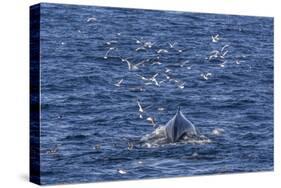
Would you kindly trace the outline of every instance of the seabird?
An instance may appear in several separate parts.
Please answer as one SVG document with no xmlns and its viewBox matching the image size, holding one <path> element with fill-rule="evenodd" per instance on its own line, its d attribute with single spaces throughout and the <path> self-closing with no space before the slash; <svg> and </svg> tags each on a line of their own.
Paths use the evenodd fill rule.
<svg viewBox="0 0 281 188">
<path fill-rule="evenodd" d="M 168 42 L 168 43 L 170 47 L 170 48 L 174 48 L 174 46 L 178 43 L 176 42 L 172 43 Z"/>
<path fill-rule="evenodd" d="M 153 65 L 161 65 L 162 63 L 158 61 L 156 61 L 151 64 Z"/>
<path fill-rule="evenodd" d="M 95 145 L 95 150 L 99 150 L 100 149 L 100 145 L 98 144 Z"/>
<path fill-rule="evenodd" d="M 205 73 L 207 74 L 202 73 L 201 76 L 206 80 L 208 80 L 211 75 L 212 77 L 212 73 Z"/>
<path fill-rule="evenodd" d="M 217 42 L 220 40 L 219 35 L 220 34 L 216 34 L 218 35 L 212 36 L 212 42 L 216 43 Z"/>
<path fill-rule="evenodd" d="M 114 47 L 110 47 L 106 53 L 104 57 L 104 59 L 107 59 L 108 57 L 109 52 L 115 49 Z"/>
<path fill-rule="evenodd" d="M 87 21 L 88 22 L 92 22 L 98 20 L 94 17 L 90 17 L 92 18 L 88 18 Z"/>
<path fill-rule="evenodd" d="M 125 59 L 121 58 L 122 63 L 123 62 L 126 62 L 128 66 L 128 70 L 130 71 L 133 70 L 137 70 L 139 65 L 146 63 L 145 62 L 145 60 L 142 61 L 136 64 L 132 64 L 128 59 L 129 58 Z"/>
<path fill-rule="evenodd" d="M 136 74 L 140 77 L 142 78 L 140 79 L 147 81 L 152 81 L 150 82 L 144 83 L 146 84 L 144 85 L 149 85 L 153 84 L 151 82 L 153 82 L 154 82 L 156 86 L 160 86 L 157 80 L 156 81 L 156 77 L 160 74 L 158 73 L 157 73 L 150 78 L 145 78 L 145 77 L 138 74 Z"/>
<path fill-rule="evenodd" d="M 171 69 L 165 68 L 165 71 L 166 73 L 171 72 Z"/>
<path fill-rule="evenodd" d="M 112 40 L 105 43 L 108 45 L 110 45 L 114 43 L 118 43 L 118 41 L 114 40 Z"/>
<path fill-rule="evenodd" d="M 121 169 L 117 169 L 117 172 L 120 174 L 126 174 L 127 172 L 126 171 Z"/>
<path fill-rule="evenodd" d="M 141 105 L 139 100 L 137 100 L 137 103 L 139 108 L 139 112 L 144 113 L 144 111 Z"/>
<path fill-rule="evenodd" d="M 168 81 L 170 78 L 170 76 L 166 74 L 163 74 L 166 78 Z"/>
<path fill-rule="evenodd" d="M 144 47 L 147 48 L 152 48 L 152 47 L 155 43 L 154 41 L 154 43 L 147 41 L 149 42 L 144 42 Z"/>
<path fill-rule="evenodd" d="M 185 83 L 184 81 L 183 83 L 177 84 L 177 87 L 181 89 L 184 89 L 185 85 L 184 87 Z"/>
<path fill-rule="evenodd" d="M 145 51 L 146 49 L 146 48 L 142 46 L 137 48 L 136 47 L 135 51 Z"/>
<path fill-rule="evenodd" d="M 123 82 L 123 79 L 122 79 L 115 84 L 114 85 L 118 87 L 120 87 L 122 82 Z"/>
<path fill-rule="evenodd" d="M 168 50 L 164 49 L 159 49 L 157 52 L 158 54 L 163 53 L 168 53 Z"/>
<path fill-rule="evenodd" d="M 226 49 L 225 48 L 229 47 L 229 45 L 224 45 L 221 49 L 221 53 L 222 52 Z"/>
</svg>

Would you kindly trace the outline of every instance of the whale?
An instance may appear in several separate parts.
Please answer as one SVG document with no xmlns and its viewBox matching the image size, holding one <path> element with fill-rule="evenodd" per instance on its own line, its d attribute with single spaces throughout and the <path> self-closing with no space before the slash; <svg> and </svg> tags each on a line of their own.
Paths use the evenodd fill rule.
<svg viewBox="0 0 281 188">
<path fill-rule="evenodd" d="M 143 142 L 147 144 L 152 145 L 156 144 L 157 145 L 162 144 L 173 143 L 183 141 L 198 141 L 206 138 L 202 135 L 199 135 L 198 131 L 192 122 L 185 117 L 180 108 L 179 106 L 178 109 L 176 113 L 166 124 L 158 126 L 152 133 L 146 135 L 141 138 L 141 142 Z"/>
<path fill-rule="evenodd" d="M 198 131 L 197 131 L 195 126 L 194 125 L 191 121 L 187 119 L 181 111 L 180 107 L 178 107 L 178 109 L 176 113 L 173 117 L 173 118 L 168 121 L 165 126 L 165 134 L 168 141 L 169 142 L 177 142 L 185 137 L 194 137 L 198 135 Z"/>
</svg>

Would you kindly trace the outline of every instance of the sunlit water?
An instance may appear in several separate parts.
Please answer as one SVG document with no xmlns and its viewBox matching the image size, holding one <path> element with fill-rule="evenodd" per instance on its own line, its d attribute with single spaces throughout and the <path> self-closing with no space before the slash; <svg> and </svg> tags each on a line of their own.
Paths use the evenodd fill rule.
<svg viewBox="0 0 281 188">
<path fill-rule="evenodd" d="M 118 9 L 96 7 L 42 4 L 41 9 L 41 170 L 41 180 L 43 184 L 101 181 L 183 176 L 273 170 L 273 18 L 268 18 L 157 11 Z M 174 116 L 179 105 L 187 118 L 193 122 L 200 134 L 207 138 L 202 142 L 188 141 L 166 144 L 138 143 L 144 136 L 156 130 L 146 118 L 154 116 L 156 125 L 163 125 Z M 208 61 L 210 53 L 215 50 L 220 51 L 226 44 L 223 62 L 219 59 Z M 128 70 L 126 59 L 134 64 L 146 60 L 137 70 Z M 140 77 L 150 78 L 157 73 L 156 82 L 144 80 Z M 140 114 L 137 100 L 139 100 L 146 113 Z M 145 41 L 147 45 L 145 49 L 135 49 L 144 46 Z M 123 79 L 122 83 L 116 84 Z"/>
</svg>

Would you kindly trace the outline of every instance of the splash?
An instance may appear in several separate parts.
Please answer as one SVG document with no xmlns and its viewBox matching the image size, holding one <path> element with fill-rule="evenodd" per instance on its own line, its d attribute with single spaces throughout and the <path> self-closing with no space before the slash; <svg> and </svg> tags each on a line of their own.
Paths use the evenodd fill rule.
<svg viewBox="0 0 281 188">
<path fill-rule="evenodd" d="M 185 135 L 177 142 L 170 142 L 170 141 L 166 135 L 166 127 L 164 126 L 160 126 L 151 133 L 146 135 L 141 138 L 141 144 L 143 147 L 152 148 L 163 147 L 161 146 L 172 145 L 191 144 L 207 144 L 212 142 L 210 139 L 203 135 Z"/>
</svg>

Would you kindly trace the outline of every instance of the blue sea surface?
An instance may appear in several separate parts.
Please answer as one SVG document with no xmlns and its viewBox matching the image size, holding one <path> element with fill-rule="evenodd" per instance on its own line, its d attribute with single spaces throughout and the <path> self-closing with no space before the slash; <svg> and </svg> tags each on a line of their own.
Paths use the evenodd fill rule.
<svg viewBox="0 0 281 188">
<path fill-rule="evenodd" d="M 273 18 L 161 11 L 51 4 L 43 4 L 41 6 L 40 54 L 41 58 L 40 80 L 41 88 L 41 128 L 40 132 L 41 184 L 53 184 L 170 177 L 244 172 L 267 171 L 273 170 Z M 163 125 L 173 117 L 179 107 L 189 120 L 193 122 L 199 132 L 211 141 L 206 143 L 175 143 L 156 146 L 137 144 L 140 138 L 156 130 L 146 118 L 154 117 L 156 125 Z M 142 106 L 146 113 L 140 114 L 137 100 Z M 129 68 L 127 60 L 132 64 Z M 148 79 L 153 77 L 157 80 Z"/>
</svg>

